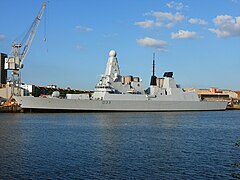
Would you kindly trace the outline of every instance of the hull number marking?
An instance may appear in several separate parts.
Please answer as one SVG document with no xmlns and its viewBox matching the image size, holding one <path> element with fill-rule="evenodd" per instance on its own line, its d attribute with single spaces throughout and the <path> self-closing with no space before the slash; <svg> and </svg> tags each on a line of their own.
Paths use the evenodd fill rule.
<svg viewBox="0 0 240 180">
<path fill-rule="evenodd" d="M 111 104 L 111 101 L 102 101 L 102 104 Z"/>
</svg>

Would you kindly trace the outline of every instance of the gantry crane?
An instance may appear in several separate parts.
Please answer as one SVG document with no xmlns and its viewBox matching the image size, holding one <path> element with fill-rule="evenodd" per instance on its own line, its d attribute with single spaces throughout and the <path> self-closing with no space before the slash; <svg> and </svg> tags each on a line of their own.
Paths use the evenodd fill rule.
<svg viewBox="0 0 240 180">
<path fill-rule="evenodd" d="M 27 37 L 27 41 L 26 39 L 25 44 L 24 43 L 18 43 L 14 41 L 12 43 L 12 49 L 9 57 L 5 59 L 5 69 L 10 70 L 12 71 L 11 76 L 11 85 L 12 89 L 11 90 L 12 95 L 20 95 L 21 78 L 21 74 L 20 71 L 23 67 L 23 63 L 26 56 L 30 48 L 38 27 L 44 11 L 46 7 L 46 3 L 45 1 L 42 5 L 40 10 L 38 14 L 25 37 Z M 22 49 L 23 46 L 23 51 Z"/>
</svg>

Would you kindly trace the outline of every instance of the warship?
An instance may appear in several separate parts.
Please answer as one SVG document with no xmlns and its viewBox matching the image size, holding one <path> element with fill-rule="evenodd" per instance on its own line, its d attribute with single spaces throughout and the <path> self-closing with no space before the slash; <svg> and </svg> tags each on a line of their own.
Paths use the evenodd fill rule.
<svg viewBox="0 0 240 180">
<path fill-rule="evenodd" d="M 141 77 L 125 76 L 121 76 L 116 51 L 110 50 L 105 72 L 97 84 L 96 84 L 94 92 L 91 94 L 67 94 L 62 97 L 59 91 L 54 91 L 51 96 L 40 97 L 26 96 L 14 96 L 14 98 L 24 111 L 69 111 L 106 111 L 113 112 L 111 111 L 124 112 L 138 112 L 170 111 L 210 111 L 225 110 L 227 105 L 227 101 L 210 101 L 202 100 L 193 90 L 192 92 L 186 91 L 177 85 L 173 76 L 173 72 L 165 72 L 162 78 L 155 77 L 155 61 L 153 58 L 153 70 L 150 82 L 150 87 L 145 90 Z"/>
</svg>

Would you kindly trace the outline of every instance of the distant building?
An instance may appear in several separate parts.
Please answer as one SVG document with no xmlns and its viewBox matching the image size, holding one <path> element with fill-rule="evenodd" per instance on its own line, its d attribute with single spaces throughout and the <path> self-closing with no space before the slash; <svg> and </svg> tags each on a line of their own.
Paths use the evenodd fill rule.
<svg viewBox="0 0 240 180">
<path fill-rule="evenodd" d="M 2 85 L 2 87 L 0 87 L 0 97 L 4 98 L 5 99 L 9 99 L 12 95 L 12 90 L 13 90 L 10 84 L 5 84 L 7 85 Z M 23 95 L 25 94 L 25 90 L 21 88 L 20 90 L 20 94 Z M 15 89 L 15 93 L 16 91 L 18 89 Z"/>
<path fill-rule="evenodd" d="M 57 87 L 57 85 L 48 85 L 47 88 L 51 88 L 56 89 Z"/>
<path fill-rule="evenodd" d="M 202 89 L 194 88 L 185 88 L 186 91 L 194 91 L 198 94 L 201 99 L 212 100 L 224 100 L 228 101 L 230 100 L 230 96 L 229 94 L 231 93 L 226 93 L 223 91 L 217 88 Z"/>
<path fill-rule="evenodd" d="M 223 90 L 223 94 L 224 93 L 229 95 L 229 98 L 237 99 L 238 98 L 238 94 L 234 91 L 230 90 Z"/>
<path fill-rule="evenodd" d="M 22 83 L 21 88 L 25 90 L 24 92 L 24 96 L 27 96 L 32 95 L 33 92 L 35 87 L 34 85 L 23 84 Z"/>
<path fill-rule="evenodd" d="M 7 70 L 4 69 L 5 59 L 7 56 L 6 54 L 2 53 L 0 53 L 0 84 L 6 84 L 7 82 Z"/>
<path fill-rule="evenodd" d="M 240 101 L 240 91 L 236 91 L 234 92 L 238 95 L 237 97 Z"/>
</svg>

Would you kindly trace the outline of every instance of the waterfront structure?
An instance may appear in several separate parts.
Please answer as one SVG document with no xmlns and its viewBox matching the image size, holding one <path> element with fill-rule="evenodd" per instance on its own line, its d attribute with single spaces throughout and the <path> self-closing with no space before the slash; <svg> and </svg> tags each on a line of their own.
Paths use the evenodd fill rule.
<svg viewBox="0 0 240 180">
<path fill-rule="evenodd" d="M 47 88 L 51 88 L 56 89 L 57 87 L 57 85 L 48 85 Z"/>
<path fill-rule="evenodd" d="M 239 97 L 237 92 L 236 91 L 228 90 L 222 90 L 222 93 L 227 94 L 228 94 L 230 99 L 237 99 Z"/>
<path fill-rule="evenodd" d="M 194 88 L 185 88 L 186 91 L 192 91 L 196 92 L 201 99 L 216 101 L 219 100 L 229 101 L 230 99 L 230 94 L 232 93 L 228 93 L 225 91 L 221 90 L 217 88 L 202 89 Z"/>
<path fill-rule="evenodd" d="M 176 85 L 172 72 L 168 72 L 164 73 L 163 78 L 157 83 L 157 77 L 155 77 L 155 63 L 153 63 L 153 74 L 151 80 L 150 86 L 147 94 L 144 90 L 144 87 L 142 81 L 139 77 L 134 77 L 136 78 L 121 76 L 116 52 L 112 50 L 110 50 L 105 72 L 99 82 L 96 86 L 93 94 L 77 95 L 66 94 L 64 97 L 57 91 L 53 92 L 52 96 L 47 97 L 13 96 L 23 109 L 40 110 L 56 110 L 87 111 L 175 111 L 220 110 L 225 110 L 226 108 L 227 102 L 223 101 L 201 101 L 197 94 L 194 92 L 188 92 Z"/>
<path fill-rule="evenodd" d="M 1 85 L 5 85 L 7 82 L 7 71 L 4 67 L 5 62 L 5 58 L 7 58 L 7 55 L 3 53 L 0 53 L 0 83 Z"/>
<path fill-rule="evenodd" d="M 12 84 L 7 83 L 7 84 L 1 86 L 0 89 L 0 96 L 5 99 L 8 99 L 12 97 L 12 93 L 13 89 Z M 22 95 L 26 94 L 25 90 L 21 88 L 18 88 L 20 95 L 24 96 Z M 15 86 L 14 90 L 16 91 L 17 89 Z"/>
<path fill-rule="evenodd" d="M 38 14 L 35 18 L 30 28 L 27 32 L 27 33 L 22 40 L 18 42 L 14 40 L 12 43 L 12 48 L 11 53 L 10 53 L 8 58 L 5 59 L 5 63 L 4 68 L 11 71 L 11 86 L 12 90 L 11 94 L 14 95 L 20 95 L 21 93 L 21 88 L 20 90 L 21 82 L 21 75 L 20 71 L 22 70 L 24 60 L 31 46 L 32 42 L 34 38 L 40 22 L 41 18 L 46 7 L 46 3 L 45 1 L 42 5 L 40 10 Z"/>
</svg>

